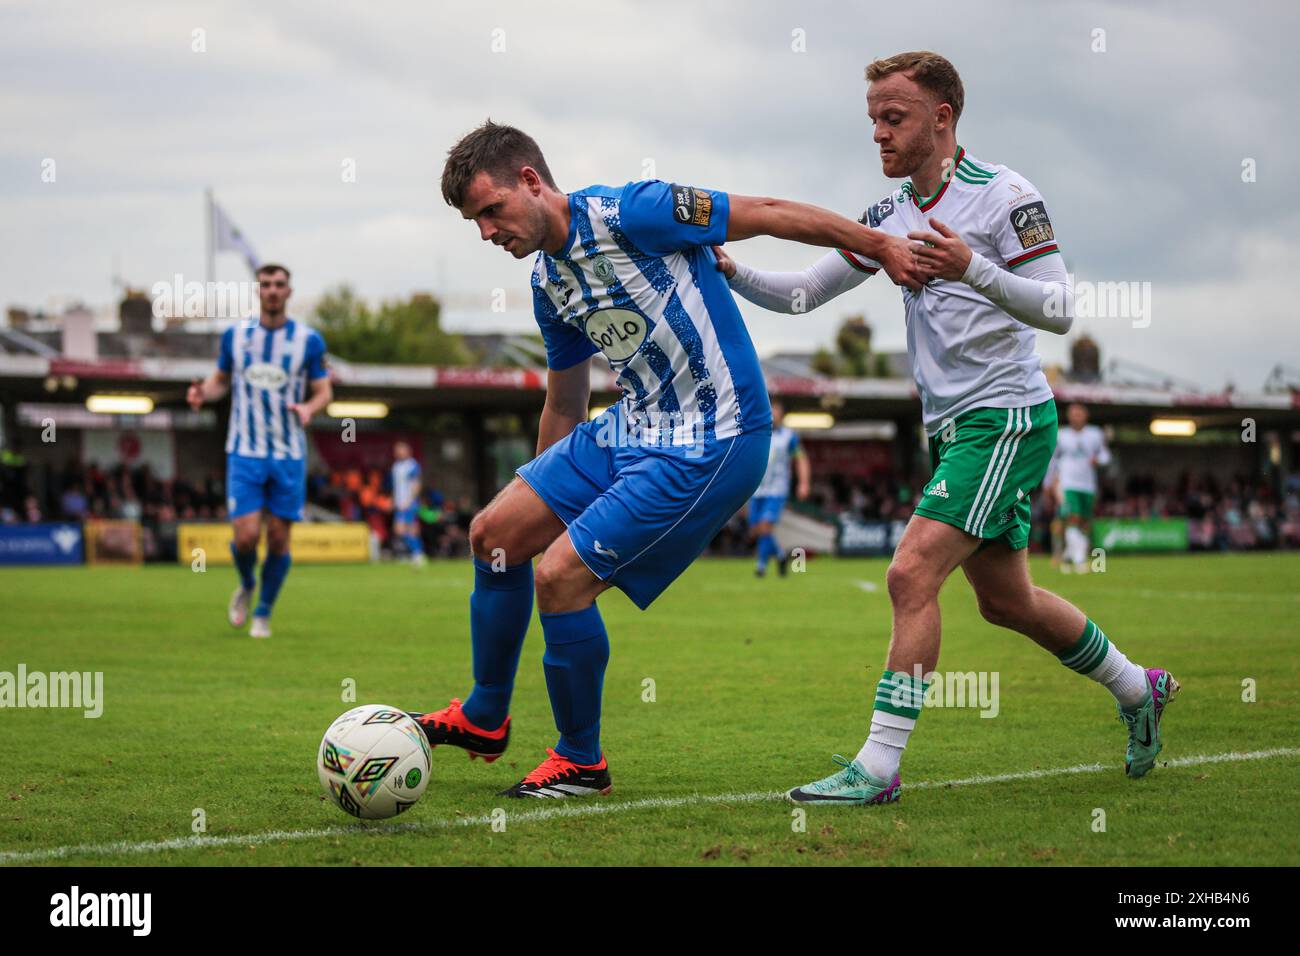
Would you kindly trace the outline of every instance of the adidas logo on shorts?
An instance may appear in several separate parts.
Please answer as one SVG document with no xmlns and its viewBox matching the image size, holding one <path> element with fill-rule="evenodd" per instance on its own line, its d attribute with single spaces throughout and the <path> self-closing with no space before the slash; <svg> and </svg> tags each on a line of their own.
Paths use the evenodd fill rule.
<svg viewBox="0 0 1300 956">
<path fill-rule="evenodd" d="M 946 487 L 946 479 L 943 479 L 926 491 L 926 494 L 946 498 L 951 497 Z"/>
</svg>

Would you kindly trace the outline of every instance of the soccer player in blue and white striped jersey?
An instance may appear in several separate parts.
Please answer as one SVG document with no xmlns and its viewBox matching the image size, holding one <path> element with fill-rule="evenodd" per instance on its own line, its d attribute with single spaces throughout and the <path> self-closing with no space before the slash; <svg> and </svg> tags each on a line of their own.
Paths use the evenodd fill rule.
<svg viewBox="0 0 1300 956">
<path fill-rule="evenodd" d="M 417 512 L 422 481 L 420 464 L 413 456 L 411 446 L 403 440 L 394 444 L 394 462 L 390 469 L 393 509 L 393 533 L 401 538 L 408 551 L 412 563 L 417 567 L 423 567 L 426 561 L 421 539 Z"/>
<path fill-rule="evenodd" d="M 306 425 L 333 397 L 324 361 L 326 347 L 321 334 L 285 312 L 291 292 L 289 271 L 281 265 L 267 264 L 258 269 L 260 313 L 227 330 L 222 337 L 218 365 L 208 378 L 191 386 L 187 398 L 194 410 L 231 392 L 232 402 L 227 441 L 227 498 L 233 533 L 231 551 L 240 580 L 228 606 L 228 622 L 237 629 L 245 624 L 255 588 L 256 552 L 265 513 L 267 552 L 262 568 L 261 591 L 250 629 L 251 637 L 270 638 L 270 614 L 291 563 L 289 547 L 292 523 L 301 519 L 305 496 Z"/>
<path fill-rule="evenodd" d="M 755 348 L 709 246 L 763 234 L 828 247 L 872 248 L 892 278 L 920 287 L 908 244 L 816 207 L 648 180 L 561 192 L 534 140 L 515 128 L 487 122 L 452 148 L 443 173 L 443 196 L 490 241 L 519 259 L 535 255 L 532 282 L 534 310 L 548 353 L 548 381 L 536 456 L 474 521 L 469 532 L 476 572 L 470 612 L 475 686 L 468 700 L 418 716 L 431 743 L 457 745 L 489 760 L 500 756 L 508 742 L 510 698 L 535 586 L 546 647 L 543 666 L 560 739 L 541 764 L 502 796 L 560 798 L 609 792 L 609 775 L 599 742 L 601 688 L 610 645 L 594 599 L 610 586 L 618 586 L 643 610 L 696 558 L 757 487 L 767 465 L 772 415 Z M 617 375 L 623 398 L 589 422 L 590 362 L 599 353 Z M 534 580 L 532 558 L 543 555 Z"/>
<path fill-rule="evenodd" d="M 764 577 L 769 560 L 776 559 L 780 576 L 787 576 L 788 558 L 777 541 L 775 530 L 780 521 L 790 491 L 792 470 L 797 473 L 796 495 L 801 502 L 810 496 L 811 468 L 807 455 L 794 430 L 784 425 L 784 407 L 780 401 L 772 401 L 773 430 L 767 469 L 750 503 L 749 510 L 749 530 L 756 543 L 757 554 L 755 576 Z"/>
</svg>

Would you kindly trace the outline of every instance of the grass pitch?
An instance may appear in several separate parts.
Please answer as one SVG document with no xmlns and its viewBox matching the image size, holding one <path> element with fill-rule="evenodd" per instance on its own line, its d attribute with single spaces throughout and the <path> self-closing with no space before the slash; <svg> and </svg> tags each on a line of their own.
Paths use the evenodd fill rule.
<svg viewBox="0 0 1300 956">
<path fill-rule="evenodd" d="M 228 569 L 0 569 L 0 671 L 103 671 L 105 702 L 99 720 L 72 710 L 0 709 L 0 864 L 178 865 L 335 864 L 939 864 L 1297 865 L 1300 861 L 1297 614 L 1300 555 L 1111 557 L 1107 573 L 1063 578 L 1036 559 L 1035 579 L 1079 604 L 1135 662 L 1172 669 L 1184 688 L 1168 713 L 1161 764 L 1142 781 L 1123 777 L 1124 731 L 1109 695 L 1021 637 L 984 624 L 960 575 L 943 590 L 944 640 L 939 670 L 998 674 L 998 716 L 983 718 L 977 706 L 926 709 L 903 762 L 903 800 L 887 808 L 809 807 L 803 823 L 774 793 L 832 772 L 831 752 L 853 756 L 865 736 L 890 629 L 883 560 L 813 560 L 805 573 L 757 581 L 745 561 L 700 561 L 646 613 L 614 591 L 600 600 L 612 641 L 602 737 L 615 787 L 611 796 L 553 803 L 504 801 L 494 795 L 534 767 L 555 737 L 540 664 L 542 641 L 536 618 L 523 652 L 509 753 L 489 766 L 448 747 L 435 750 L 430 786 L 418 805 L 396 821 L 359 824 L 321 796 L 314 759 L 323 729 L 351 704 L 341 698 L 345 680 L 356 681 L 357 701 L 428 710 L 471 688 L 467 601 L 473 575 L 468 562 L 438 563 L 420 572 L 404 566 L 294 567 L 280 598 L 271 641 L 255 641 L 225 625 L 224 610 L 235 575 Z M 1242 701 L 1246 680 L 1254 681 L 1255 702 Z"/>
</svg>

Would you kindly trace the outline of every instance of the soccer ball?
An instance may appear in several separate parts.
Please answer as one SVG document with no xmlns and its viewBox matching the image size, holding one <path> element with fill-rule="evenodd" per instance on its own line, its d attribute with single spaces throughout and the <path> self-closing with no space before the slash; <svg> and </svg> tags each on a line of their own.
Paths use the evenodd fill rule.
<svg viewBox="0 0 1300 956">
<path fill-rule="evenodd" d="M 370 704 L 351 709 L 332 722 L 323 737 L 318 756 L 318 774 L 323 790 L 343 810 L 357 818 L 380 819 L 396 816 L 414 805 L 426 789 L 430 764 L 430 749 L 422 729 L 402 710 L 382 705 Z"/>
</svg>

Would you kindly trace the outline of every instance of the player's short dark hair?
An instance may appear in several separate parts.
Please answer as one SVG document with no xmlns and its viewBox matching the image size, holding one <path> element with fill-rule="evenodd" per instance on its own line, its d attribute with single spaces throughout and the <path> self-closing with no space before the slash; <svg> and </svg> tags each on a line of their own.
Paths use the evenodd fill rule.
<svg viewBox="0 0 1300 956">
<path fill-rule="evenodd" d="M 866 81 L 872 82 L 892 74 L 900 72 L 937 97 L 941 103 L 947 103 L 953 111 L 953 125 L 957 122 L 964 108 L 964 89 L 960 76 L 951 62 L 939 54 L 929 51 L 911 51 L 876 60 L 866 67 Z"/>
<path fill-rule="evenodd" d="M 276 272 L 284 272 L 287 281 L 291 281 L 291 274 L 288 268 L 282 265 L 275 263 L 266 263 L 259 266 L 256 271 L 255 275 L 260 278 L 264 274 L 268 274 Z"/>
<path fill-rule="evenodd" d="M 470 181 L 480 172 L 487 172 L 495 183 L 501 185 L 513 182 L 523 167 L 529 166 L 535 169 L 545 183 L 553 189 L 558 189 L 537 143 L 528 135 L 515 127 L 495 123 L 489 119 L 485 123 L 463 137 L 449 150 L 441 180 L 442 194 L 448 205 L 459 208 L 463 203 Z"/>
</svg>

